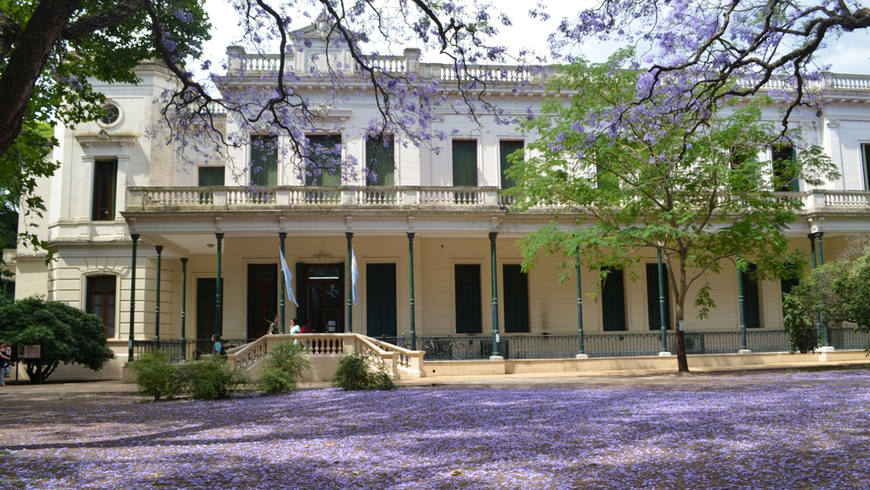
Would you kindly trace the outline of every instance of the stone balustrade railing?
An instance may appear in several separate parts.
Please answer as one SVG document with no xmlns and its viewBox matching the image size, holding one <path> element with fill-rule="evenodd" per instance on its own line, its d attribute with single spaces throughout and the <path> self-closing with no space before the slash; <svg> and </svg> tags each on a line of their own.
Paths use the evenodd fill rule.
<svg viewBox="0 0 870 490">
<path fill-rule="evenodd" d="M 423 351 L 413 351 L 396 346 L 354 333 L 313 333 L 311 334 L 293 334 L 265 335 L 254 341 L 231 351 L 227 356 L 228 362 L 240 369 L 249 369 L 266 358 L 279 344 L 292 341 L 297 343 L 305 353 L 313 358 L 325 356 L 336 357 L 347 354 L 358 353 L 370 354 L 372 361 L 385 368 L 392 377 L 423 377 Z"/>
<path fill-rule="evenodd" d="M 297 208 L 301 209 L 346 208 L 404 208 L 457 209 L 490 211 L 497 208 L 508 209 L 516 202 L 516 198 L 502 195 L 498 187 L 422 187 L 418 186 L 396 187 L 304 187 L 283 186 L 252 189 L 241 187 L 131 187 L 127 189 L 127 212 L 161 212 L 181 210 L 243 210 Z M 781 198 L 796 198 L 803 201 L 803 213 L 870 212 L 870 191 L 813 190 L 800 193 L 780 193 Z M 558 206 L 535 206 L 534 212 L 562 209 Z"/>
<path fill-rule="evenodd" d="M 128 194 L 126 211 L 223 210 L 234 210 L 283 207 L 314 208 L 337 207 L 410 207 L 491 208 L 500 206 L 499 189 L 494 187 L 309 187 L 283 186 L 251 189 L 244 187 L 131 187 L 126 190 Z"/>
</svg>

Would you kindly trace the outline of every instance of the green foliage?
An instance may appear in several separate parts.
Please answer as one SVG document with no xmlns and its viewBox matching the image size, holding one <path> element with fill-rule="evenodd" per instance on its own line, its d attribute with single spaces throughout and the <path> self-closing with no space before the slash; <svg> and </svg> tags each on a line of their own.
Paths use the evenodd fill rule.
<svg viewBox="0 0 870 490">
<path fill-rule="evenodd" d="M 26 373 L 32 383 L 39 383 L 45 380 L 61 362 L 81 364 L 93 370 L 99 370 L 106 362 L 114 357 L 113 352 L 106 347 L 105 328 L 98 317 L 58 302 L 46 302 L 37 298 L 27 298 L 0 308 L 0 338 L 4 338 L 15 345 L 41 345 L 41 358 L 24 360 Z"/>
<path fill-rule="evenodd" d="M 811 352 L 821 345 L 822 338 L 817 331 L 814 323 L 815 315 L 812 305 L 808 303 L 806 293 L 807 286 L 803 284 L 797 286 L 784 296 L 783 308 L 784 312 L 784 328 L 789 338 L 789 348 L 791 353 L 798 351 L 802 353 Z"/>
<path fill-rule="evenodd" d="M 209 39 L 209 25 L 203 3 L 195 0 L 171 0 L 147 3 L 154 17 L 142 6 L 126 11 L 126 5 L 94 0 L 82 1 L 67 17 L 62 29 L 33 15 L 38 8 L 59 9 L 38 1 L 0 0 L 0 82 L 10 82 L 11 91 L 4 100 L 27 105 L 2 108 L 9 113 L 21 115 L 21 128 L 10 146 L 0 145 L 0 206 L 16 209 L 23 202 L 26 222 L 29 215 L 44 212 L 44 204 L 34 193 L 37 178 L 51 175 L 57 166 L 46 158 L 56 141 L 53 137 L 54 124 L 62 123 L 68 127 L 97 119 L 101 114 L 105 96 L 94 88 L 93 81 L 135 83 L 139 80 L 133 70 L 142 60 L 163 59 L 167 45 L 173 47 L 168 55 L 183 67 L 183 60 L 199 58 L 203 41 Z M 18 232 L 36 249 L 44 249 L 46 244 L 26 226 Z M 31 51 L 33 39 L 51 41 L 50 51 L 46 57 Z M 167 42 L 161 42 L 154 32 L 155 18 Z M 35 83 L 23 83 L 33 78 Z"/>
<path fill-rule="evenodd" d="M 829 324 L 853 323 L 858 330 L 866 331 L 870 330 L 870 246 L 859 257 L 847 257 L 842 260 L 830 262 L 812 271 L 786 296 L 784 326 L 795 348 L 803 352 L 807 352 L 820 343 L 811 333 L 805 333 L 810 325 L 814 325 L 817 315 Z"/>
<path fill-rule="evenodd" d="M 228 398 L 246 381 L 242 373 L 237 369 L 229 365 L 225 358 L 221 357 L 188 362 L 179 367 L 180 376 L 186 386 L 186 390 L 192 398 L 197 399 L 210 400 Z"/>
<path fill-rule="evenodd" d="M 265 362 L 265 371 L 262 378 L 257 383 L 260 390 L 266 393 L 273 394 L 285 393 L 296 389 L 298 380 L 310 369 L 310 360 L 304 352 L 301 347 L 291 342 L 282 342 L 274 348 Z"/>
<path fill-rule="evenodd" d="M 131 367 L 136 375 L 136 380 L 140 393 L 153 396 L 156 401 L 161 398 L 172 398 L 177 396 L 185 390 L 185 383 L 177 365 L 171 363 L 168 353 L 159 350 L 154 352 L 143 354 L 139 359 L 132 363 Z"/>
<path fill-rule="evenodd" d="M 395 389 L 395 384 L 383 365 L 373 365 L 371 356 L 361 353 L 354 353 L 341 357 L 336 372 L 332 379 L 332 385 L 348 390 L 376 389 L 383 390 L 390 390 Z"/>
<path fill-rule="evenodd" d="M 740 256 L 751 257 L 761 278 L 780 275 L 783 263 L 803 263 L 802 254 L 790 251 L 784 231 L 802 205 L 798 198 L 782 198 L 768 182 L 799 176 L 811 185 L 836 174 L 836 170 L 820 148 L 801 150 L 793 161 L 779 162 L 775 176 L 770 162 L 762 157 L 770 145 L 782 140 L 778 128 L 761 121 L 761 109 L 751 102 L 713 115 L 708 121 L 691 111 L 667 112 L 665 101 L 636 102 L 639 70 L 622 69 L 622 61 L 631 57 L 631 51 L 621 51 L 605 64 L 575 63 L 566 67 L 550 86 L 552 97 L 543 103 L 541 115 L 524 123 L 524 130 L 540 136 L 527 146 L 532 150 L 526 160 L 516 159 L 507 173 L 517 184 L 510 192 L 517 198 L 516 208 L 527 209 L 541 205 L 565 207 L 550 223 L 521 241 L 525 268 L 532 267 L 540 255 L 561 254 L 563 270 L 571 272 L 579 260 L 597 274 L 604 266 L 631 270 L 644 254 L 662 250 L 676 307 L 675 320 L 682 321 L 688 293 L 696 282 L 694 302 L 702 318 L 715 306 L 708 281 Z M 678 354 L 682 369 L 685 354 L 681 349 Z M 799 135 L 790 133 L 786 136 L 796 141 Z"/>
</svg>

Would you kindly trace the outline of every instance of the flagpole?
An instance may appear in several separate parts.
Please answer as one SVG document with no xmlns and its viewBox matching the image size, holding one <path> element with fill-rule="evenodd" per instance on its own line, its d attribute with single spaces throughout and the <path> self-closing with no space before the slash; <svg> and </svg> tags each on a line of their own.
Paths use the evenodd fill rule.
<svg viewBox="0 0 870 490">
<path fill-rule="evenodd" d="M 285 287 L 286 278 L 284 271 L 284 262 L 281 265 L 281 273 L 283 280 L 281 285 L 280 304 L 280 320 L 281 324 L 280 329 L 281 334 L 285 334 L 285 295 L 286 285 Z M 287 232 L 279 232 L 280 246 L 280 256 L 283 260 L 283 257 Z"/>
<path fill-rule="evenodd" d="M 352 244 L 353 232 L 346 232 L 347 246 L 347 280 L 346 284 L 351 284 L 351 286 L 346 293 L 347 323 L 348 333 L 352 333 L 352 264 L 351 264 L 353 252 L 352 251 Z"/>
</svg>

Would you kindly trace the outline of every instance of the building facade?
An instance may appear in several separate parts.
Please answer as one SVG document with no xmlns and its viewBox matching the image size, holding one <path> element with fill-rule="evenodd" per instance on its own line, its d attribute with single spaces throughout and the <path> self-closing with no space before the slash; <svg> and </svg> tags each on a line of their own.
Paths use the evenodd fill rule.
<svg viewBox="0 0 870 490">
<path fill-rule="evenodd" d="M 271 319 L 284 308 L 285 324 L 293 317 L 319 332 L 358 332 L 407 344 L 412 335 L 435 356 L 485 357 L 492 353 L 487 337 L 498 332 L 504 356 L 573 355 L 578 352 L 578 329 L 586 335 L 590 355 L 654 353 L 659 350 L 658 288 L 655 250 L 648 250 L 637 269 L 612 276 L 602 289 L 596 274 L 563 275 L 558 258 L 546 258 L 524 273 L 517 241 L 552 219 L 554 209 L 512 212 L 504 196 L 506 156 L 527 143 L 528 136 L 483 114 L 480 126 L 446 109 L 434 119 L 448 136 L 439 150 L 407 143 L 399 133 L 391 146 L 364 137 L 374 109 L 366 94 L 347 94 L 341 106 L 323 109 L 334 130 L 307 134 L 309 140 L 339 152 L 343 160 L 359 162 L 356 171 L 304 177 L 283 150 L 281 135 L 275 147 L 260 145 L 263 134 L 251 133 L 249 143 L 224 158 L 204 156 L 191 164 L 154 129 L 160 122 L 160 93 L 175 86 L 171 73 L 158 63 L 141 65 L 139 85 L 103 85 L 108 109 L 101 121 L 58 129 L 59 144 L 53 156 L 62 166 L 38 187 L 48 211 L 34 224 L 49 242 L 56 259 L 46 265 L 43 253 L 19 246 L 16 259 L 16 298 L 40 294 L 99 315 L 105 323 L 107 339 L 121 365 L 130 350 L 130 340 L 207 339 L 213 332 L 240 341 L 264 335 Z M 816 113 L 798 116 L 807 143 L 822 145 L 840 169 L 841 178 L 818 189 L 795 183 L 805 209 L 787 231 L 793 247 L 832 260 L 850 245 L 850 237 L 870 230 L 870 77 L 830 74 L 818 87 L 826 105 Z M 745 324 L 758 348 L 782 343 L 782 293 L 791 286 L 785 281 L 752 281 L 743 277 Z M 707 334 L 707 350 L 737 351 L 735 346 L 712 347 L 716 335 L 740 331 L 737 270 L 726 268 L 710 291 L 717 306 L 704 321 L 688 306 L 686 332 Z M 254 84 L 276 69 L 275 57 L 248 54 L 231 47 L 227 78 L 217 81 L 222 90 L 234 90 L 234 83 Z M 534 82 L 517 92 L 515 84 L 493 83 L 487 96 L 507 113 L 520 117 L 543 100 L 544 88 Z M 451 71 L 440 65 L 420 63 L 417 51 L 407 50 L 405 56 L 385 58 L 391 69 L 448 80 Z M 279 252 L 283 245 L 297 307 L 284 290 Z M 302 49 L 293 60 L 300 73 L 313 58 Z M 328 81 L 313 79 L 307 85 L 312 92 L 328 91 Z M 222 121 L 228 132 L 239 129 L 231 114 Z M 351 276 L 356 275 L 356 303 L 353 299 Z M 357 273 L 349 266 L 352 249 Z M 543 75 L 523 74 L 530 81 Z"/>
</svg>

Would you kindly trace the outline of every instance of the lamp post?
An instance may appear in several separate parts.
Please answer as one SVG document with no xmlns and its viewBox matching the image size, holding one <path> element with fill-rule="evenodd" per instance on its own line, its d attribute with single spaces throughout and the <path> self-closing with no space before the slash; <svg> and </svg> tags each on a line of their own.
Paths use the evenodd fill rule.
<svg viewBox="0 0 870 490">
<path fill-rule="evenodd" d="M 346 232 L 347 247 L 346 282 L 347 287 L 346 296 L 347 321 L 348 333 L 352 333 L 352 289 L 353 285 L 352 270 L 352 244 L 353 232 Z"/>
</svg>

